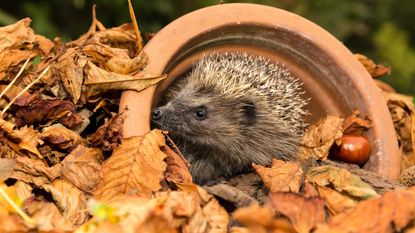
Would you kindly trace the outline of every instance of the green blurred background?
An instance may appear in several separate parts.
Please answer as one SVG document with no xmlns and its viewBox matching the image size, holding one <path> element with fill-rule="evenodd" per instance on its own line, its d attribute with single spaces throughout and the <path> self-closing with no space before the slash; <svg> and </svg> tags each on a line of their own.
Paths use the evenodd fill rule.
<svg viewBox="0 0 415 233">
<path fill-rule="evenodd" d="M 381 79 L 390 84 L 400 92 L 415 95 L 415 5 L 415 1 L 411 0 L 272 0 L 231 1 L 224 0 L 223 3 L 236 2 L 250 2 L 279 7 L 296 13 L 315 22 L 333 34 L 347 46 L 353 53 L 362 53 L 377 61 L 392 67 L 392 74 Z M 33 20 L 32 25 L 36 32 L 52 39 L 58 36 L 67 41 L 76 38 L 88 30 L 91 20 L 91 6 L 97 3 L 97 18 L 108 27 L 116 26 L 130 21 L 127 0 L 103 0 L 99 1 L 87 0 L 21 0 L 17 1 L 7 0 L 0 0 L 0 25 L 10 24 L 24 17 L 29 17 Z M 202 7 L 218 4 L 220 0 L 132 0 L 142 31 L 147 32 L 155 32 L 176 18 L 182 15 Z"/>
</svg>

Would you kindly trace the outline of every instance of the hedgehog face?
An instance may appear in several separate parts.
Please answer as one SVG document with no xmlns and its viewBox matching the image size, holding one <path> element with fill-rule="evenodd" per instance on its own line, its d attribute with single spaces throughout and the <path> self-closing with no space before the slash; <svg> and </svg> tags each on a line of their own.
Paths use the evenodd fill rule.
<svg viewBox="0 0 415 233">
<path fill-rule="evenodd" d="M 155 109 L 152 114 L 152 122 L 158 127 L 169 131 L 171 135 L 196 144 L 208 145 L 213 145 L 217 146 L 219 142 L 229 145 L 235 140 L 240 140 L 240 138 L 235 138 L 235 135 L 241 135 L 239 125 L 244 124 L 245 126 L 254 124 L 256 117 L 256 110 L 255 105 L 251 102 L 232 99 L 226 100 L 225 96 L 219 95 L 212 89 L 208 90 L 207 86 L 193 86 L 192 88 L 186 87 L 170 98 L 168 103 Z"/>
</svg>

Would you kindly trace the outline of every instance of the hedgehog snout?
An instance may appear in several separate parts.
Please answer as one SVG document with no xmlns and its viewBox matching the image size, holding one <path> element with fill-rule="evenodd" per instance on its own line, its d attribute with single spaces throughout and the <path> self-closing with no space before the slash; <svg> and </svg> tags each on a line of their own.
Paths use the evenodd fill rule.
<svg viewBox="0 0 415 233">
<path fill-rule="evenodd" d="M 153 110 L 151 114 L 151 117 L 153 121 L 157 121 L 160 120 L 163 114 L 163 112 L 160 108 L 157 108 L 153 109 Z"/>
</svg>

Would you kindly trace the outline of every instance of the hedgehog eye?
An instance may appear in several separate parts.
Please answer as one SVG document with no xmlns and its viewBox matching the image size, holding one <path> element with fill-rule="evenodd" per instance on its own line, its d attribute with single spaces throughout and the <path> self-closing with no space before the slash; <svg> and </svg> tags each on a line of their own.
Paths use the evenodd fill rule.
<svg viewBox="0 0 415 233">
<path fill-rule="evenodd" d="M 203 106 L 199 106 L 201 107 L 196 107 L 194 111 L 194 115 L 196 119 L 201 120 L 203 120 L 207 118 L 207 111 L 205 107 Z"/>
</svg>

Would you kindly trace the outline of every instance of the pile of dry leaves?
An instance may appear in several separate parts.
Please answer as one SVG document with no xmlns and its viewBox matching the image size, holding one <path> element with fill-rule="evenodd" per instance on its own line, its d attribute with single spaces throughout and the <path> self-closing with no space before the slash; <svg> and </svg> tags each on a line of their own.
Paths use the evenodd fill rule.
<svg viewBox="0 0 415 233">
<path fill-rule="evenodd" d="M 69 43 L 63 43 L 58 39 L 51 41 L 33 31 L 27 18 L 8 26 L 0 28 L 0 106 L 2 110 L 0 121 L 0 232 L 172 232 L 408 232 L 414 232 L 415 212 L 415 188 L 407 188 L 398 183 L 384 180 L 355 166 L 330 162 L 327 157 L 333 144 L 340 144 L 344 133 L 362 135 L 370 125 L 370 120 L 359 118 L 358 111 L 345 120 L 329 116 L 310 126 L 302 142 L 298 163 L 274 160 L 270 168 L 253 164 L 255 172 L 242 175 L 209 187 L 200 187 L 192 182 L 187 163 L 162 131 L 154 130 L 141 137 L 133 137 L 121 140 L 120 133 L 123 117 L 117 113 L 120 92 L 127 89 L 139 91 L 165 78 L 142 72 L 146 62 L 145 54 L 141 53 L 142 41 L 136 25 L 125 24 L 108 30 L 94 17 L 90 30 L 78 39 Z M 402 169 L 406 172 L 401 182 L 409 186 L 413 184 L 415 158 L 413 141 L 414 111 L 412 100 L 384 88 L 397 131 L 403 156 Z M 389 72 L 387 68 L 374 64 L 368 58 L 358 56 L 374 77 Z"/>
</svg>

